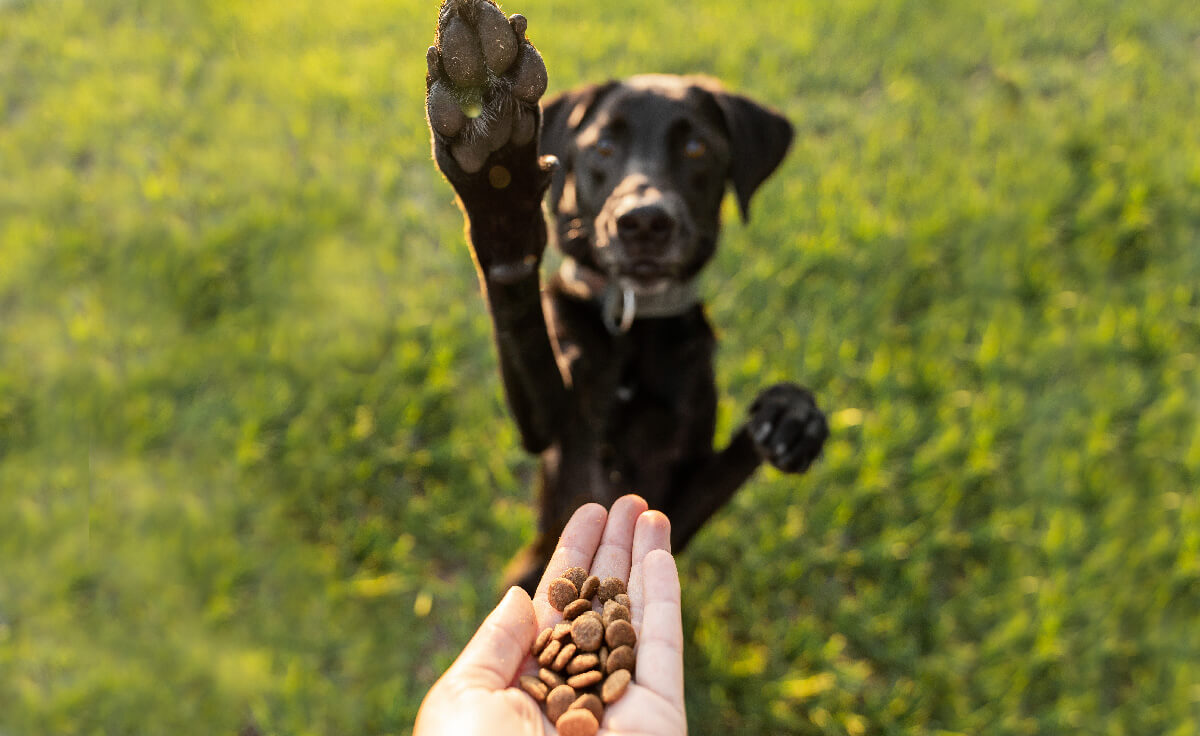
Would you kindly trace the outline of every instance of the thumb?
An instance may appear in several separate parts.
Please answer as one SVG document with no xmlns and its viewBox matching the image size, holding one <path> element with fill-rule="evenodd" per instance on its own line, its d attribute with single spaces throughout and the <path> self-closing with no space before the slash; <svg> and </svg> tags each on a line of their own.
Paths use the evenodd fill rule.
<svg viewBox="0 0 1200 736">
<path fill-rule="evenodd" d="M 526 592 L 518 587 L 512 587 L 499 604 L 485 620 L 447 673 L 452 673 L 468 684 L 490 690 L 505 689 L 514 679 L 532 645 L 537 633 L 536 619 L 531 600 Z"/>
</svg>

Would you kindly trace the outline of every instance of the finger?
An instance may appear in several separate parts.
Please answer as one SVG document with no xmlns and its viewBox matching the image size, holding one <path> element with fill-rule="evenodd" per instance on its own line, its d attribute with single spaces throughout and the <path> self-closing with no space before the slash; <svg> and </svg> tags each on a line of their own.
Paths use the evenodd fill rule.
<svg viewBox="0 0 1200 736">
<path fill-rule="evenodd" d="M 683 710 L 683 643 L 679 578 L 674 559 L 666 550 L 653 550 L 644 559 L 642 565 L 642 583 L 645 606 L 638 646 L 635 681 Z"/>
<path fill-rule="evenodd" d="M 603 580 L 607 577 L 616 577 L 625 582 L 629 580 L 633 542 L 636 524 L 641 514 L 647 510 L 648 506 L 645 500 L 639 496 L 631 494 L 621 497 L 612 505 L 600 544 L 592 560 L 590 574 Z"/>
<path fill-rule="evenodd" d="M 607 511 L 600 504 L 591 503 L 580 507 L 566 524 L 550 561 L 534 596 L 534 608 L 539 626 L 544 628 L 561 620 L 561 613 L 548 603 L 547 593 L 550 582 L 561 576 L 563 572 L 572 567 L 590 568 L 593 556 L 599 544 L 607 517 Z"/>
<path fill-rule="evenodd" d="M 636 630 L 640 631 L 645 599 L 643 595 L 643 562 L 648 553 L 656 549 L 670 552 L 670 523 L 667 517 L 659 511 L 647 511 L 638 517 L 634 534 L 628 589 L 631 602 L 631 622 Z"/>
<path fill-rule="evenodd" d="M 513 587 L 483 623 L 446 674 L 453 673 L 460 681 L 489 690 L 502 690 L 513 681 L 529 650 L 537 633 L 534 611 L 527 593 L 518 587 Z"/>
</svg>

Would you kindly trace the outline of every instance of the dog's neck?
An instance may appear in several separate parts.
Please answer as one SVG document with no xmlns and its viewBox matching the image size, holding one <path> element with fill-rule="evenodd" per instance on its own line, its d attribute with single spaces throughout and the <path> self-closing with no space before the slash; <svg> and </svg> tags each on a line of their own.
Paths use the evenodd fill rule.
<svg viewBox="0 0 1200 736">
<path fill-rule="evenodd" d="M 628 332 L 636 318 L 659 318 L 680 316 L 700 303 L 693 279 L 673 283 L 663 290 L 650 293 L 638 293 L 633 288 L 619 284 L 616 280 L 567 256 L 563 261 L 559 271 L 559 277 L 564 290 L 578 299 L 594 301 L 601 305 L 605 325 L 613 335 Z"/>
</svg>

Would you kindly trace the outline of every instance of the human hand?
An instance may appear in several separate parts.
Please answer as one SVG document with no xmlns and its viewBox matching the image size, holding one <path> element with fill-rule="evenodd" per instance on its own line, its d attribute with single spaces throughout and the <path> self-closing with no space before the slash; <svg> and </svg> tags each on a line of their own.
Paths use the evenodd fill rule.
<svg viewBox="0 0 1200 736">
<path fill-rule="evenodd" d="M 515 685 L 520 675 L 538 671 L 529 651 L 538 632 L 563 620 L 547 599 L 548 584 L 570 567 L 582 567 L 602 579 L 611 576 L 627 581 L 631 617 L 638 639 L 634 679 L 621 699 L 607 709 L 599 733 L 603 736 L 678 736 L 687 733 L 683 697 L 682 631 L 678 572 L 669 551 L 670 523 L 662 513 L 647 510 L 646 501 L 631 494 L 615 501 L 610 513 L 596 503 L 579 508 L 567 524 L 532 601 L 522 589 L 511 588 L 459 656 L 428 693 L 418 714 L 413 736 L 492 734 L 537 736 L 556 733 L 536 701 Z"/>
</svg>

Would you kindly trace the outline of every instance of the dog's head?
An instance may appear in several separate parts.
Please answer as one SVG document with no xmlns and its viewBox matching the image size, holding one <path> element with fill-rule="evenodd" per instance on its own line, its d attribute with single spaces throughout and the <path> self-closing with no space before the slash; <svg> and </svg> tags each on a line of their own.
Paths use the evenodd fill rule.
<svg viewBox="0 0 1200 736">
<path fill-rule="evenodd" d="M 544 105 L 542 152 L 556 155 L 562 163 L 550 190 L 550 206 L 556 218 L 557 241 L 563 253 L 638 292 L 653 293 L 692 278 L 712 258 L 719 229 L 720 204 L 728 183 L 733 185 L 744 220 L 748 217 L 750 197 L 782 160 L 792 140 L 792 127 L 783 116 L 743 97 L 725 92 L 716 81 L 707 78 L 647 75 L 566 92 Z"/>
</svg>

